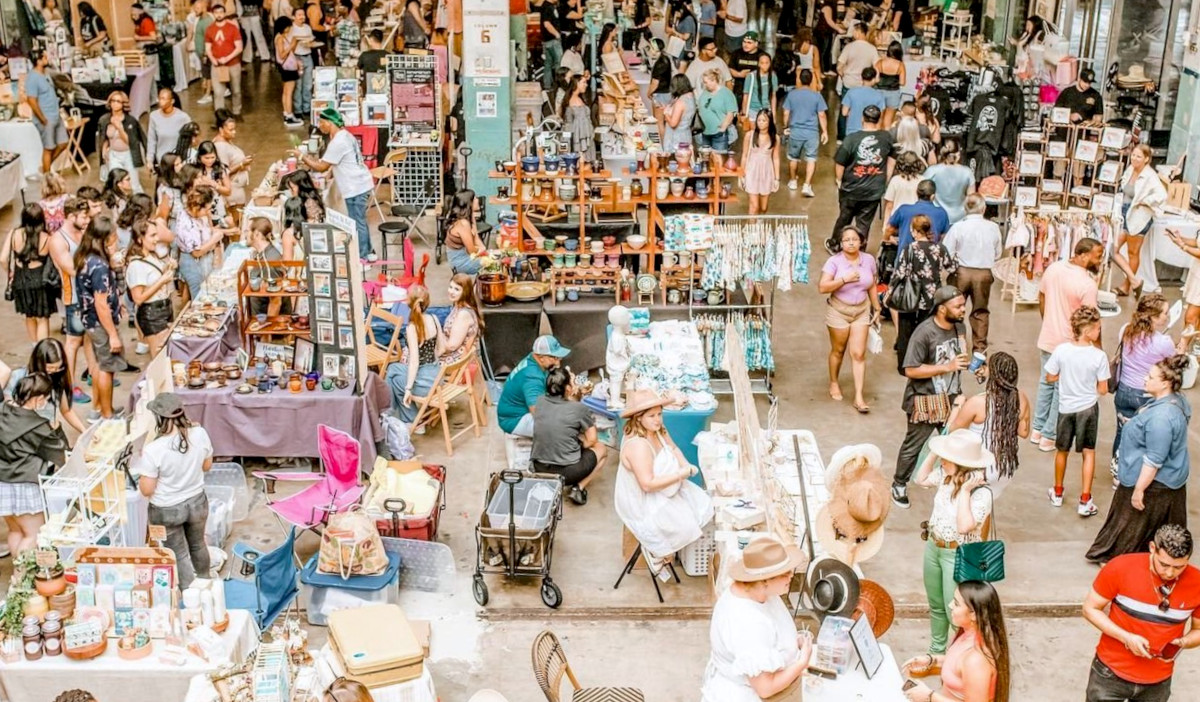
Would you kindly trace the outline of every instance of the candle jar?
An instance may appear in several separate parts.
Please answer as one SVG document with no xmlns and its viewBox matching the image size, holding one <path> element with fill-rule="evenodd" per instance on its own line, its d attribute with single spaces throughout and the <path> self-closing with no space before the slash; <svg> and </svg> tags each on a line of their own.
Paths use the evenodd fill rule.
<svg viewBox="0 0 1200 702">
<path fill-rule="evenodd" d="M 22 643 L 24 654 L 26 659 L 31 661 L 40 659 L 43 655 L 41 639 L 41 629 L 36 625 L 28 625 L 23 628 L 22 633 Z"/>
<path fill-rule="evenodd" d="M 46 656 L 57 656 L 62 654 L 62 637 L 63 633 L 61 623 L 57 621 L 48 621 L 43 628 L 42 632 L 43 640 L 43 649 Z"/>
<path fill-rule="evenodd" d="M 27 601 L 24 608 L 24 614 L 27 616 L 34 616 L 38 617 L 39 621 L 44 618 L 45 614 L 49 611 L 49 605 L 46 597 L 39 595 L 31 595 Z"/>
</svg>

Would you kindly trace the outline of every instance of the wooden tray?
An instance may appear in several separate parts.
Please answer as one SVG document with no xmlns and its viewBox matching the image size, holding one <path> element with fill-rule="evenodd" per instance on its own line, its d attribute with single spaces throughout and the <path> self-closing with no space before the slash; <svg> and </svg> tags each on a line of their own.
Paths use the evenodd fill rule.
<svg viewBox="0 0 1200 702">
<path fill-rule="evenodd" d="M 85 647 L 74 649 L 63 648 L 63 655 L 70 659 L 80 661 L 93 659 L 101 655 L 106 651 L 108 644 L 108 640 L 106 636 L 97 643 Z"/>
</svg>

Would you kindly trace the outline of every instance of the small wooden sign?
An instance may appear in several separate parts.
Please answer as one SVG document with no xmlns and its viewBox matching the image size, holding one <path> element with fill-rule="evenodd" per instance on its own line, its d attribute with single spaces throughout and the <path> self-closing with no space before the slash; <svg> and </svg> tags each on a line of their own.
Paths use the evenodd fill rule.
<svg viewBox="0 0 1200 702">
<path fill-rule="evenodd" d="M 36 564 L 38 568 L 52 568 L 59 563 L 59 556 L 55 551 L 38 549 L 35 555 Z"/>
<path fill-rule="evenodd" d="M 156 542 L 161 543 L 165 541 L 166 535 L 166 531 L 165 526 L 152 524 L 148 526 L 148 538 L 151 543 Z"/>
</svg>

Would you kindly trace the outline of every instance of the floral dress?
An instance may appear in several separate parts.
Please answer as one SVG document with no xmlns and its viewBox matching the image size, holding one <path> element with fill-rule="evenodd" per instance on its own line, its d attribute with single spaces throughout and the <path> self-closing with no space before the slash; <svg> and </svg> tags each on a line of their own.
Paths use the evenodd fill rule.
<svg viewBox="0 0 1200 702">
<path fill-rule="evenodd" d="M 957 264 L 942 244 L 925 240 L 912 242 L 899 256 L 893 275 L 893 282 L 908 277 L 916 278 L 919 286 L 919 298 L 918 309 L 922 314 L 932 310 L 934 297 L 937 289 L 943 285 L 946 278 L 956 272 Z"/>
<path fill-rule="evenodd" d="M 458 348 L 443 354 L 439 359 L 441 365 L 450 365 L 460 360 L 475 348 L 479 330 L 478 321 L 474 312 L 468 308 L 455 306 L 450 312 L 443 327 L 443 333 L 444 341 L 448 342 L 451 337 L 452 331 L 456 323 L 469 325 L 467 334 L 463 342 Z"/>
</svg>

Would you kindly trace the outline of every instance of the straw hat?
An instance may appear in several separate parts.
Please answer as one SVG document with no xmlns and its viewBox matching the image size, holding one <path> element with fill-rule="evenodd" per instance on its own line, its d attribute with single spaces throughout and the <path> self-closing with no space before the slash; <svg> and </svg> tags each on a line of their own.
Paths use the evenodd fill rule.
<svg viewBox="0 0 1200 702">
<path fill-rule="evenodd" d="M 895 614 L 894 603 L 892 597 L 879 583 L 865 579 L 859 581 L 860 592 L 856 613 L 861 612 L 867 619 L 876 638 L 882 637 L 890 628 L 894 620 Z"/>
<path fill-rule="evenodd" d="M 742 560 L 730 565 L 730 578 L 738 582 L 756 582 L 766 580 L 790 573 L 807 565 L 807 557 L 799 547 L 785 545 L 773 536 L 764 535 L 751 540 L 742 551 Z"/>
<path fill-rule="evenodd" d="M 982 469 L 994 463 L 995 459 L 994 454 L 983 447 L 981 437 L 968 429 L 958 429 L 946 435 L 934 436 L 929 442 L 930 451 L 937 456 L 962 468 L 975 469 Z"/>
<path fill-rule="evenodd" d="M 1143 85 L 1152 81 L 1145 73 L 1145 68 L 1143 64 L 1138 63 L 1131 65 L 1127 74 L 1117 76 L 1117 83 L 1129 85 Z"/>
<path fill-rule="evenodd" d="M 655 392 L 651 390 L 636 390 L 630 392 L 626 400 L 626 405 L 621 414 L 621 418 L 629 418 L 646 411 L 658 407 L 662 407 L 670 403 L 670 399 L 665 397 L 660 396 Z"/>
<path fill-rule="evenodd" d="M 860 582 L 852 567 L 837 559 L 827 556 L 813 561 L 808 570 L 808 585 L 813 608 L 821 617 L 832 616 L 849 617 L 858 605 L 860 594 Z"/>
<path fill-rule="evenodd" d="M 826 551 L 845 563 L 852 564 L 868 560 L 880 551 L 884 537 L 883 526 L 890 508 L 889 481 L 881 471 L 882 458 L 879 448 L 869 443 L 844 447 L 835 453 L 826 474 L 826 483 L 830 492 L 830 499 L 816 515 L 817 538 Z"/>
</svg>

